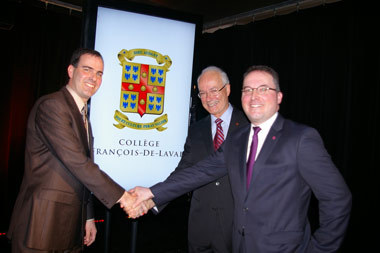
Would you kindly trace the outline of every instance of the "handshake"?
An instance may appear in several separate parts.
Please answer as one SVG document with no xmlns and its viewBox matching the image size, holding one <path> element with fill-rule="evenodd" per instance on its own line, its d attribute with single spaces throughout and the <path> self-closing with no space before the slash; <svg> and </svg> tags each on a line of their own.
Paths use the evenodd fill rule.
<svg viewBox="0 0 380 253">
<path fill-rule="evenodd" d="M 149 188 L 147 188 L 138 186 L 128 191 L 125 191 L 124 193 L 117 203 L 119 203 L 121 208 L 127 213 L 129 218 L 133 218 L 134 219 L 139 217 L 145 214 L 152 208 L 156 205 L 155 204 L 152 199 L 154 196 Z"/>
</svg>

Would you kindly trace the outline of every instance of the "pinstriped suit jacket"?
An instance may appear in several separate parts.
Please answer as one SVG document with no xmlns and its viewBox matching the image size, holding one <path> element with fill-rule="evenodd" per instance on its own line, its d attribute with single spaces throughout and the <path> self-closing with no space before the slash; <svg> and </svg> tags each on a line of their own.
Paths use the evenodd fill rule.
<svg viewBox="0 0 380 253">
<path fill-rule="evenodd" d="M 72 96 L 64 86 L 60 91 L 41 97 L 34 106 L 29 116 L 27 130 L 24 175 L 19 194 L 14 208 L 8 233 L 10 239 L 15 232 L 21 244 L 25 242 L 24 247 L 42 250 L 56 250 L 69 249 L 82 244 L 83 235 L 83 227 L 86 219 L 93 217 L 91 205 L 91 192 L 108 208 L 112 207 L 125 191 L 94 164 L 92 157 L 92 147 L 93 139 L 90 127 L 90 143 L 88 144 L 86 132 L 81 115 Z"/>
</svg>

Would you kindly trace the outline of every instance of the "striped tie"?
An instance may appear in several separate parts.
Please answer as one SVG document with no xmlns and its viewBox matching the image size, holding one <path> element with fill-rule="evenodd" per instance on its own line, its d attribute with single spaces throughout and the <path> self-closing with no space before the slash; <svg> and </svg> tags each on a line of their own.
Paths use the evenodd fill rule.
<svg viewBox="0 0 380 253">
<path fill-rule="evenodd" d="M 82 109 L 81 112 L 83 118 L 84 124 L 86 130 L 87 138 L 88 143 L 89 141 L 88 125 L 87 110 L 87 104 L 85 104 Z"/>
<path fill-rule="evenodd" d="M 214 149 L 217 150 L 223 142 L 224 141 L 224 137 L 223 130 L 221 124 L 223 121 L 219 118 L 218 117 L 215 121 L 217 128 L 216 127 L 216 132 L 214 138 L 213 145 L 214 143 Z"/>
</svg>

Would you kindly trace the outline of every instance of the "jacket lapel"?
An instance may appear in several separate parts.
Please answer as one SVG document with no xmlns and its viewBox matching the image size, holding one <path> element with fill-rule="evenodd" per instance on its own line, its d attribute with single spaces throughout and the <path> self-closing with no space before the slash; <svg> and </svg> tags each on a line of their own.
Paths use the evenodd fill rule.
<svg viewBox="0 0 380 253">
<path fill-rule="evenodd" d="M 64 97 L 76 123 L 77 129 L 74 129 L 79 135 L 81 141 L 83 145 L 86 149 L 86 153 L 88 157 L 91 157 L 89 146 L 89 144 L 87 140 L 87 135 L 85 127 L 83 121 L 82 115 L 79 111 L 74 99 L 66 88 L 67 87 L 63 87 L 61 90 L 63 93 Z M 91 134 L 90 127 L 89 129 L 89 130 Z"/>
<path fill-rule="evenodd" d="M 203 150 L 197 150 L 201 152 L 206 152 L 206 154 L 211 154 L 213 151 L 213 141 L 211 129 L 211 117 L 209 114 L 208 116 L 200 121 L 199 122 L 199 134 L 197 138 L 203 142 Z"/>
<path fill-rule="evenodd" d="M 246 118 L 244 113 L 240 111 L 233 108 L 233 110 L 230 123 L 229 126 L 227 137 L 227 139 L 230 134 L 241 126 L 243 126 L 246 124 L 248 124 L 248 120 Z"/>
<path fill-rule="evenodd" d="M 88 120 L 88 125 L 89 137 L 89 141 L 88 145 L 89 145 L 90 156 L 91 160 L 94 160 L 93 145 L 94 138 L 93 137 L 91 124 L 89 118 Z"/>
<path fill-rule="evenodd" d="M 254 184 L 258 176 L 262 170 L 266 161 L 271 154 L 273 149 L 281 137 L 282 133 L 282 129 L 284 121 L 284 119 L 279 113 L 276 120 L 273 124 L 267 136 L 260 152 L 255 162 L 253 173 L 252 177 L 251 184 Z"/>
</svg>

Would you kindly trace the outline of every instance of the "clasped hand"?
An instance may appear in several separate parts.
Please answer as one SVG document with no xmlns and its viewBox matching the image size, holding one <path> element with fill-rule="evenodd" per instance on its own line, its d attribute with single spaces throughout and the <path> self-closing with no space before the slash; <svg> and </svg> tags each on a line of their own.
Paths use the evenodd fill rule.
<svg viewBox="0 0 380 253">
<path fill-rule="evenodd" d="M 149 188 L 147 188 L 138 186 L 128 191 L 128 193 L 126 190 L 119 201 L 120 207 L 127 213 L 129 218 L 137 218 L 145 214 L 152 208 L 156 205 L 155 204 L 152 199 L 154 196 Z"/>
</svg>

